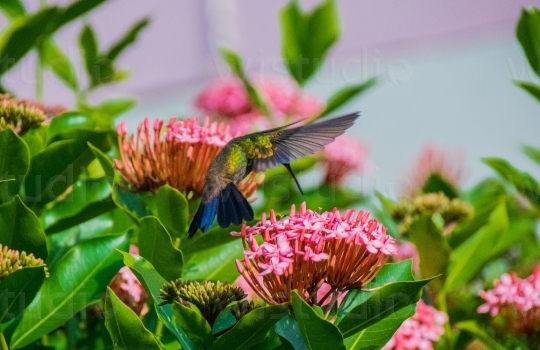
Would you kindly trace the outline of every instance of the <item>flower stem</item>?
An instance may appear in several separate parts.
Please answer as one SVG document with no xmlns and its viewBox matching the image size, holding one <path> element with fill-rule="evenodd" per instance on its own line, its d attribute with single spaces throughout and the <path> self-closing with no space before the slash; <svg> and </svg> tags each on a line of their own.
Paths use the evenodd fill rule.
<svg viewBox="0 0 540 350">
<path fill-rule="evenodd" d="M 160 340 L 163 332 L 163 322 L 158 316 L 156 323 L 155 332 L 155 337 L 159 340 Z"/>
<path fill-rule="evenodd" d="M 6 341 L 4 336 L 2 332 L 0 332 L 0 349 L 3 350 L 9 350 L 9 348 Z"/>
<path fill-rule="evenodd" d="M 35 79 L 35 96 L 36 100 L 40 101 L 43 99 L 44 89 L 44 69 L 43 55 L 44 57 L 43 48 L 43 43 L 39 43 L 37 49 L 37 60 L 35 74 L 36 74 Z M 46 7 L 46 0 L 40 0 L 39 5 L 40 9 Z"/>
</svg>

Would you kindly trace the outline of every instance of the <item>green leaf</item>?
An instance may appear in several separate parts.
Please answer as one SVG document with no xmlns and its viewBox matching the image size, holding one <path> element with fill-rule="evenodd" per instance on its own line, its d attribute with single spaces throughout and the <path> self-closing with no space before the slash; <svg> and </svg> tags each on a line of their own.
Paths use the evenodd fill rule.
<svg viewBox="0 0 540 350">
<path fill-rule="evenodd" d="M 194 280 L 226 281 L 232 283 L 239 275 L 235 265 L 235 260 L 243 258 L 243 246 L 238 240 L 201 251 L 186 258 L 184 262 L 183 278 Z"/>
<path fill-rule="evenodd" d="M 29 150 L 25 143 L 11 128 L 0 130 L 0 158 L 0 187 L 0 203 L 11 201 L 11 198 L 19 193 L 19 189 L 28 170 L 30 163 L 30 155 Z"/>
<path fill-rule="evenodd" d="M 265 102 L 259 94 L 247 77 L 244 71 L 243 64 L 241 58 L 234 52 L 230 50 L 222 47 L 219 51 L 222 57 L 229 66 L 234 74 L 241 80 L 245 88 L 252 103 L 266 115 L 268 115 L 269 111 L 268 107 Z"/>
<path fill-rule="evenodd" d="M 514 81 L 514 84 L 520 87 L 526 91 L 538 101 L 540 102 L 540 86 L 536 84 L 527 82 L 519 81 Z"/>
<path fill-rule="evenodd" d="M 501 344 L 487 333 L 479 327 L 479 326 L 476 322 L 471 320 L 472 321 L 463 321 L 456 324 L 455 325 L 456 328 L 464 331 L 469 333 L 477 339 L 478 339 L 483 343 L 490 349 L 495 350 L 504 350 L 508 348 Z"/>
<path fill-rule="evenodd" d="M 264 340 L 264 336 L 275 324 L 279 319 L 286 317 L 289 313 L 287 305 L 283 304 L 273 305 L 257 308 L 253 310 L 239 320 L 234 327 L 216 340 L 212 349 L 245 349 L 258 344 Z"/>
<path fill-rule="evenodd" d="M 108 140 L 109 135 L 109 131 L 94 131 L 79 129 L 56 135 L 45 149 L 32 158 L 29 172 L 25 180 L 25 191 L 27 201 L 31 200 L 35 205 L 42 206 L 56 199 L 66 191 L 78 178 L 88 164 L 95 158 L 87 143 L 90 142 L 95 146 L 103 151 L 110 149 L 110 144 Z"/>
<path fill-rule="evenodd" d="M 474 277 L 493 256 L 492 248 L 496 247 L 509 227 L 509 221 L 504 200 L 500 200 L 498 205 L 491 214 L 488 223 L 485 225 L 476 233 L 456 249 L 452 251 L 450 264 L 448 268 L 449 273 L 445 285 L 446 291 L 451 291 L 461 286 Z"/>
<path fill-rule="evenodd" d="M 10 69 L 23 57 L 30 51 L 42 37 L 50 33 L 50 20 L 58 15 L 59 11 L 58 7 L 49 7 L 28 16 L 20 17 L 11 22 L 4 30 L 0 39 L 0 77 Z"/>
<path fill-rule="evenodd" d="M 336 326 L 318 315 L 316 311 L 311 308 L 298 294 L 296 290 L 292 294 L 292 303 L 294 318 L 298 323 L 300 331 L 308 349 L 326 349 L 330 348 L 335 349 L 345 349 L 343 342 L 343 336 Z"/>
<path fill-rule="evenodd" d="M 114 167 L 111 159 L 104 153 L 101 150 L 90 143 L 88 145 L 90 149 L 94 155 L 101 165 L 105 174 L 105 176 L 111 185 L 114 183 L 115 175 Z"/>
<path fill-rule="evenodd" d="M 108 0 L 81 0 L 73 2 L 68 6 L 63 8 L 56 21 L 55 20 L 55 25 L 54 30 L 58 29 L 61 26 L 66 24 L 71 21 L 76 19 L 83 15 L 87 12 L 102 4 Z"/>
<path fill-rule="evenodd" d="M 56 76 L 68 86 L 73 92 L 78 92 L 79 88 L 77 77 L 73 65 L 65 54 L 52 38 L 49 38 L 43 42 L 41 48 L 41 59 L 44 64 L 54 72 Z"/>
<path fill-rule="evenodd" d="M 115 349 L 122 349 L 126 350 L 135 349 L 165 349 L 150 331 L 146 329 L 136 313 L 122 302 L 109 287 L 107 287 L 105 309 L 105 325 L 113 342 Z"/>
<path fill-rule="evenodd" d="M 316 118 L 318 119 L 328 115 L 347 103 L 353 99 L 357 97 L 377 84 L 377 78 L 372 78 L 360 84 L 347 86 L 338 91 L 330 97 L 327 101 L 325 110 Z"/>
<path fill-rule="evenodd" d="M 21 0 L 4 0 L 0 2 L 0 10 L 1 10 L 11 19 L 26 15 L 26 10 Z"/>
<path fill-rule="evenodd" d="M 23 141 L 25 142 L 29 149 L 31 159 L 35 155 L 41 151 L 46 147 L 46 143 L 48 130 L 49 125 L 41 125 L 40 127 L 31 129 L 25 133 L 22 137 Z"/>
<path fill-rule="evenodd" d="M 185 196 L 175 189 L 167 185 L 166 185 L 159 188 L 156 194 L 157 216 L 174 239 L 186 238 L 189 217 L 189 207 Z"/>
<path fill-rule="evenodd" d="M 173 303 L 173 312 L 176 320 L 184 330 L 196 347 L 200 349 L 208 349 L 212 346 L 213 340 L 212 331 L 209 324 L 204 318 L 196 307 L 192 303 L 189 308 L 176 302 Z"/>
<path fill-rule="evenodd" d="M 15 196 L 12 201 L 0 205 L 0 243 L 12 249 L 34 254 L 37 258 L 41 258 L 45 261 L 48 256 L 45 235 L 37 217 L 21 200 L 19 196 Z"/>
<path fill-rule="evenodd" d="M 127 253 L 121 252 L 124 258 L 124 263 L 131 269 L 143 286 L 148 294 L 153 299 L 154 305 L 159 317 L 165 325 L 179 341 L 183 349 L 188 350 L 197 348 L 189 338 L 178 322 L 175 318 L 173 312 L 173 306 L 170 304 L 159 306 L 162 301 L 159 297 L 160 290 L 166 282 L 164 278 L 160 276 L 150 263 L 142 257 Z"/>
<path fill-rule="evenodd" d="M 389 317 L 394 315 L 398 311 L 416 303 L 420 298 L 423 287 L 434 278 L 414 281 L 403 281 L 387 284 L 375 290 L 367 300 L 361 304 L 353 308 L 337 325 L 345 338 L 349 337 Z"/>
<path fill-rule="evenodd" d="M 381 349 L 391 339 L 393 335 L 399 328 L 404 321 L 415 314 L 416 304 L 411 304 L 395 312 L 391 317 L 387 317 L 372 325 L 366 328 L 354 335 L 346 338 L 344 342 L 348 350 L 364 350 Z"/>
<path fill-rule="evenodd" d="M 70 193 L 53 207 L 45 212 L 42 216 L 45 229 L 47 234 L 51 234 L 62 231 L 92 219 L 110 211 L 117 207 L 113 201 L 111 194 L 111 187 L 106 178 L 100 178 L 98 179 L 90 179 L 79 181 L 74 184 Z"/>
<path fill-rule="evenodd" d="M 309 350 L 302 336 L 298 323 L 291 314 L 290 315 L 278 321 L 275 325 L 275 332 L 278 334 L 285 349 L 304 350 Z"/>
<path fill-rule="evenodd" d="M 48 138 L 53 139 L 59 135 L 69 130 L 75 131 L 77 129 L 82 128 L 93 129 L 97 123 L 91 117 L 80 112 L 76 111 L 70 111 L 61 114 L 57 116 L 52 120 L 48 130 Z"/>
<path fill-rule="evenodd" d="M 182 253 L 175 247 L 169 234 L 157 218 L 152 216 L 147 216 L 140 219 L 140 227 L 138 235 L 139 241 L 139 251 L 141 256 L 145 258 L 148 262 L 152 264 L 156 271 L 168 281 L 174 280 L 181 277 L 182 273 L 183 260 Z"/>
<path fill-rule="evenodd" d="M 482 161 L 493 169 L 506 180 L 512 184 L 516 189 L 519 192 L 529 199 L 533 205 L 540 206 L 540 186 L 536 180 L 528 173 L 520 171 L 505 160 L 497 158 L 483 158 Z"/>
<path fill-rule="evenodd" d="M 538 164 L 540 164 L 540 149 L 528 145 L 524 145 L 523 148 L 524 153 L 531 159 Z"/>
<path fill-rule="evenodd" d="M 124 50 L 135 42 L 140 32 L 149 24 L 149 18 L 144 18 L 133 25 L 124 35 L 120 40 L 113 45 L 106 55 L 110 60 L 115 60 Z"/>
<path fill-rule="evenodd" d="M 518 39 L 532 69 L 536 74 L 540 76 L 540 36 L 537 34 L 540 33 L 540 12 L 536 7 L 531 7 L 528 9 L 522 9 L 521 16 L 518 22 L 516 32 L 517 39 Z"/>
<path fill-rule="evenodd" d="M 117 206 L 122 209 L 132 218 L 134 222 L 138 225 L 139 219 L 149 214 L 145 206 L 144 202 L 139 194 L 129 192 L 125 190 L 115 183 L 113 186 L 113 199 Z"/>
<path fill-rule="evenodd" d="M 443 192 L 445 196 L 449 198 L 449 199 L 453 199 L 458 197 L 458 192 L 456 188 L 454 188 L 453 184 L 449 182 L 438 174 L 432 173 L 425 182 L 422 189 L 422 193 L 436 193 Z"/>
<path fill-rule="evenodd" d="M 113 124 L 114 119 L 120 115 L 131 109 L 135 106 L 136 102 L 134 99 L 126 98 L 117 98 L 113 99 L 106 100 L 97 105 L 93 106 L 88 105 L 84 104 L 80 104 L 80 108 L 87 113 L 89 113 L 97 123 L 98 126 L 102 128 L 116 128 Z"/>
<path fill-rule="evenodd" d="M 195 254 L 201 253 L 205 250 L 221 246 L 234 241 L 238 242 L 239 238 L 230 234 L 231 230 L 229 228 L 225 229 L 218 227 L 210 229 L 207 233 L 195 235 L 193 239 L 185 239 L 181 241 L 181 250 L 184 255 L 184 258 L 187 260 Z"/>
<path fill-rule="evenodd" d="M 45 278 L 45 271 L 43 266 L 38 267 L 26 267 L 15 271 L 4 277 L 0 281 L 0 322 L 5 322 L 10 320 L 22 313 L 26 307 L 30 304 L 37 294 Z"/>
<path fill-rule="evenodd" d="M 431 216 L 422 215 L 412 223 L 410 229 L 409 240 L 414 243 L 418 252 L 420 263 L 421 276 L 434 276 L 441 275 L 433 280 L 430 286 L 437 291 L 441 289 L 444 283 L 450 259 L 451 248 L 442 233 L 433 220 Z"/>
<path fill-rule="evenodd" d="M 126 236 L 110 236 L 86 241 L 74 247 L 53 265 L 49 265 L 51 278 L 46 279 L 36 297 L 25 311 L 20 322 L 15 331 L 11 340 L 11 348 L 18 348 L 27 345 L 59 327 L 72 318 L 75 314 L 89 305 L 101 299 L 104 289 L 122 266 L 120 257 L 114 249 L 119 248 L 127 250 L 129 241 Z"/>
<path fill-rule="evenodd" d="M 284 58 L 289 72 L 300 85 L 304 84 L 319 68 L 322 64 L 327 53 L 330 48 L 337 40 L 340 34 L 338 13 L 335 0 L 325 0 L 311 12 L 302 12 L 297 1 L 292 1 L 282 9 L 280 13 L 282 45 L 282 53 Z"/>
<path fill-rule="evenodd" d="M 92 71 L 94 64 L 97 59 L 98 55 L 98 45 L 96 36 L 94 31 L 90 24 L 86 24 L 83 28 L 80 34 L 79 39 L 79 45 L 81 49 L 83 58 L 84 58 L 85 62 L 86 69 L 89 76 L 92 77 Z"/>
</svg>

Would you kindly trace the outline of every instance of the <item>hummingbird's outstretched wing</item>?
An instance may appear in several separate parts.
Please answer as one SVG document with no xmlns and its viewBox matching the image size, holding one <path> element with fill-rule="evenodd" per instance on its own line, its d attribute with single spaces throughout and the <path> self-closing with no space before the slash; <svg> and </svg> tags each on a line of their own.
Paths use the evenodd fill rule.
<svg viewBox="0 0 540 350">
<path fill-rule="evenodd" d="M 286 165 L 293 161 L 315 153 L 323 149 L 325 145 L 333 142 L 335 138 L 343 134 L 345 130 L 352 126 L 354 122 L 359 116 L 359 112 L 320 122 L 287 129 L 287 126 L 248 135 L 243 137 L 250 138 L 252 146 L 248 155 L 251 159 L 252 170 L 256 172 L 261 172 L 282 164 Z"/>
</svg>

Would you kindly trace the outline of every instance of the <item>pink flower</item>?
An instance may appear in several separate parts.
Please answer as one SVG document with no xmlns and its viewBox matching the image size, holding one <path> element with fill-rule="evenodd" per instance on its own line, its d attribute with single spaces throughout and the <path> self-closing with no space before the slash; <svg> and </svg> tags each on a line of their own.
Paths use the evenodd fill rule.
<svg viewBox="0 0 540 350">
<path fill-rule="evenodd" d="M 518 278 L 515 272 L 508 274 L 503 274 L 500 279 L 495 281 L 493 289 L 479 292 L 480 297 L 484 299 L 485 303 L 479 306 L 477 310 L 480 313 L 489 313 L 493 317 L 499 314 L 505 319 L 507 325 L 512 333 L 530 335 L 540 332 L 540 266 L 538 266 L 530 276 L 525 279 Z"/>
<path fill-rule="evenodd" d="M 421 192 L 430 175 L 436 174 L 457 188 L 461 185 L 464 175 L 464 152 L 451 152 L 438 147 L 434 144 L 430 143 L 424 146 L 420 154 L 416 160 L 407 176 L 408 183 L 402 190 L 402 194 L 406 197 L 411 197 Z"/>
<path fill-rule="evenodd" d="M 268 105 L 270 116 L 266 116 L 251 102 L 248 94 L 240 80 L 234 76 L 220 81 L 216 81 L 196 97 L 195 106 L 209 115 L 227 119 L 232 131 L 244 134 L 256 130 L 269 128 L 272 124 L 282 124 L 289 121 L 316 116 L 324 110 L 324 104 L 313 96 L 306 94 L 293 80 L 260 77 L 254 84 L 261 97 Z"/>
<path fill-rule="evenodd" d="M 323 154 L 326 170 L 324 184 L 339 184 L 350 173 L 355 171 L 359 173 L 364 173 L 370 168 L 368 156 L 368 151 L 366 146 L 358 141 L 354 138 L 346 135 L 343 135 L 335 139 L 335 141 L 326 146 Z"/>
<path fill-rule="evenodd" d="M 123 266 L 110 283 L 110 287 L 123 303 L 130 307 L 134 312 L 142 318 L 149 310 L 146 301 L 149 297 L 135 275 L 133 273 L 127 266 Z M 132 245 L 130 248 L 130 253 L 134 254 L 138 254 L 138 248 Z"/>
<path fill-rule="evenodd" d="M 310 303 L 324 304 L 330 296 L 335 302 L 340 295 L 353 288 L 362 288 L 374 278 L 391 255 L 395 254 L 397 250 L 392 237 L 386 234 L 386 228 L 375 219 L 369 219 L 369 213 L 360 211 L 357 216 L 355 210 L 348 210 L 342 216 L 336 208 L 331 212 L 318 213 L 307 209 L 305 201 L 297 214 L 294 204 L 291 208 L 290 216 L 278 221 L 273 210 L 269 219 L 263 213 L 261 221 L 251 227 L 244 224 L 241 231 L 230 233 L 242 237 L 245 253 L 244 260 L 237 260 L 237 267 L 240 273 L 255 292 L 267 303 L 274 304 L 290 301 L 292 289 L 297 289 L 302 297 Z M 326 282 L 330 287 L 330 292 L 319 299 L 316 292 Z M 262 236 L 262 244 L 257 243 L 256 236 Z"/>
<path fill-rule="evenodd" d="M 447 315 L 426 304 L 421 300 L 418 301 L 415 315 L 404 321 L 400 327 L 387 344 L 383 348 L 383 350 L 434 350 L 434 345 L 444 333 L 444 329 L 443 325 L 448 321 Z"/>
</svg>

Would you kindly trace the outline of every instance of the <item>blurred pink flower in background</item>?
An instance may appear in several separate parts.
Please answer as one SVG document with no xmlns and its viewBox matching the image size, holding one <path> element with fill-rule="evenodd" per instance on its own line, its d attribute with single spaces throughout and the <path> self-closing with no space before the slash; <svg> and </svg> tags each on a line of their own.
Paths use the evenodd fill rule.
<svg viewBox="0 0 540 350">
<path fill-rule="evenodd" d="M 254 83 L 255 87 L 268 106 L 271 114 L 269 119 L 251 102 L 248 94 L 240 80 L 234 76 L 225 79 L 216 81 L 196 97 L 195 106 L 210 116 L 226 119 L 233 133 L 247 133 L 255 130 L 266 129 L 274 124 L 278 125 L 304 118 L 314 117 L 324 110 L 324 103 L 314 96 L 305 93 L 294 81 L 282 78 L 259 77 Z"/>
<path fill-rule="evenodd" d="M 444 333 L 444 329 L 443 325 L 448 321 L 448 316 L 444 313 L 437 310 L 431 306 L 426 305 L 421 299 L 417 302 L 416 314 L 404 321 L 388 343 L 381 350 L 434 350 L 434 343 L 436 343 Z"/>
<path fill-rule="evenodd" d="M 424 186 L 431 174 L 436 174 L 458 189 L 461 185 L 464 177 L 464 167 L 465 155 L 463 151 L 450 151 L 438 147 L 433 143 L 426 143 L 423 147 L 416 160 L 409 171 L 406 175 L 407 182 L 402 190 L 402 195 L 406 197 L 411 197 L 422 192 Z"/>
<path fill-rule="evenodd" d="M 412 268 L 415 275 L 420 276 L 419 257 L 418 253 L 414 244 L 410 242 L 405 242 L 397 245 L 397 251 L 393 258 L 394 261 L 399 262 L 408 259 L 412 259 Z"/>
<path fill-rule="evenodd" d="M 497 315 L 501 315 L 512 333 L 517 334 L 523 334 L 529 336 L 540 333 L 540 266 L 538 266 L 530 276 L 525 279 L 518 278 L 515 272 L 503 274 L 500 279 L 495 281 L 493 289 L 486 291 L 480 291 L 479 294 L 486 302 L 478 307 L 477 311 L 480 313 L 490 313 L 493 318 Z"/>
<path fill-rule="evenodd" d="M 326 172 L 324 182 L 326 185 L 341 184 L 344 178 L 352 172 L 356 172 L 362 174 L 369 170 L 370 166 L 368 156 L 368 147 L 353 137 L 346 135 L 342 135 L 335 139 L 335 141 L 326 146 L 323 152 L 323 156 Z"/>
<path fill-rule="evenodd" d="M 146 303 L 148 296 L 141 284 L 128 266 L 123 266 L 111 282 L 109 286 L 122 302 L 132 309 L 141 319 L 149 310 Z M 130 253 L 138 255 L 138 248 L 133 245 L 130 248 Z"/>
</svg>

